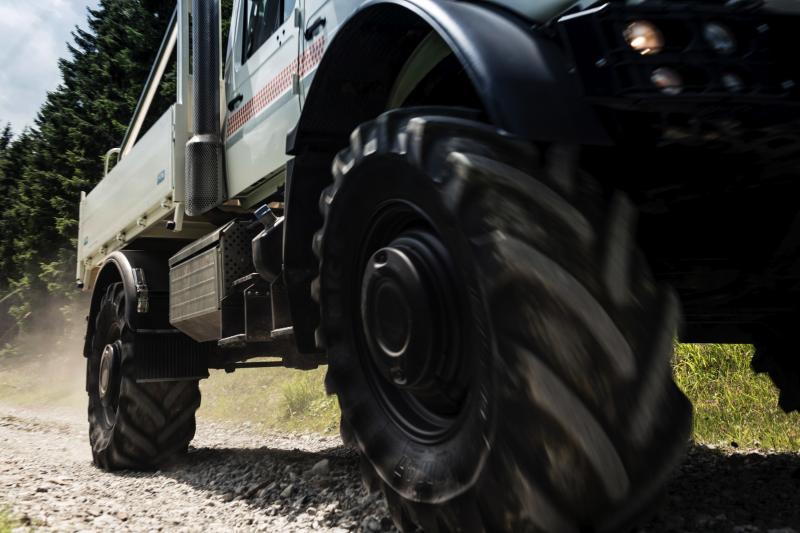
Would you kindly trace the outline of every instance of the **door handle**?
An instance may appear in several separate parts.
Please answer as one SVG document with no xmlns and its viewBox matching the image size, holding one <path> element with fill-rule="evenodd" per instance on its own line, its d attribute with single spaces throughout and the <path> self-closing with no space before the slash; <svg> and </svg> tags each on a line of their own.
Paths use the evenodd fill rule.
<svg viewBox="0 0 800 533">
<path fill-rule="evenodd" d="M 307 28 L 304 33 L 305 40 L 311 40 L 313 37 L 317 29 L 325 26 L 326 22 L 326 17 L 319 17 L 311 24 Z"/>
<path fill-rule="evenodd" d="M 227 103 L 227 107 L 230 112 L 232 112 L 235 108 L 243 99 L 243 95 L 240 93 Z"/>
</svg>

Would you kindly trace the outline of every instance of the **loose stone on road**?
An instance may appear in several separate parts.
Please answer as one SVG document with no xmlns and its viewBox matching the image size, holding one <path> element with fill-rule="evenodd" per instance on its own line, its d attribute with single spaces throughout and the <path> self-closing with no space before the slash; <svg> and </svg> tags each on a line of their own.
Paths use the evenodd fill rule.
<svg viewBox="0 0 800 533">
<path fill-rule="evenodd" d="M 40 531 L 288 531 L 366 532 L 395 531 L 382 498 L 366 494 L 359 477 L 358 456 L 343 446 L 338 436 L 259 434 L 247 427 L 234 427 L 201 420 L 188 456 L 160 471 L 105 473 L 92 466 L 86 422 L 75 412 L 50 408 L 34 410 L 0 404 L 0 508 L 8 505 L 16 518 Z M 668 487 L 668 497 L 661 511 L 640 531 L 651 532 L 800 533 L 800 456 L 694 446 Z"/>
<path fill-rule="evenodd" d="M 35 525 L 37 530 L 79 531 L 150 530 L 189 531 L 351 531 L 365 527 L 370 531 L 394 531 L 383 500 L 367 495 L 361 485 L 357 458 L 354 452 L 344 449 L 339 438 L 313 435 L 261 435 L 208 423 L 200 423 L 189 454 L 179 462 L 159 471 L 144 473 L 105 473 L 92 466 L 86 423 L 75 417 L 0 405 L 0 506 L 9 505 L 14 516 Z"/>
</svg>

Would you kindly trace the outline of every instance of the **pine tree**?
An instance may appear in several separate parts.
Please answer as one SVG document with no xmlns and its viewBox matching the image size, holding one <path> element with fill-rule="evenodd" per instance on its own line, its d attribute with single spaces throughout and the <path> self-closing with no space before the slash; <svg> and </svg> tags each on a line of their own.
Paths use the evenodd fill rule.
<svg viewBox="0 0 800 533">
<path fill-rule="evenodd" d="M 69 295 L 74 294 L 74 258 L 80 190 L 90 190 L 102 178 L 103 154 L 110 148 L 120 144 L 174 7 L 174 3 L 151 0 L 101 0 L 99 8 L 88 10 L 88 29 L 75 29 L 67 58 L 59 60 L 62 81 L 47 97 L 35 120 L 35 126 L 15 140 L 7 142 L 5 152 L 13 149 L 15 156 L 13 168 L 7 169 L 8 163 L 3 163 L 0 186 L 6 194 L 7 207 L 0 215 L 0 264 L 8 288 L 20 288 L 24 296 L 11 311 L 18 318 L 45 304 L 50 293 Z M 168 96 L 162 95 L 161 100 L 166 103 Z M 0 147 L 6 137 L 0 135 Z"/>
<path fill-rule="evenodd" d="M 175 5 L 175 0 L 101 0 L 97 9 L 87 9 L 87 29 L 76 28 L 68 45 L 69 56 L 58 61 L 62 81 L 47 97 L 31 127 L 14 138 L 11 125 L 6 125 L 0 134 L 0 192 L 6 200 L 0 212 L 0 296 L 19 289 L 18 296 L 3 305 L 11 304 L 10 313 L 17 320 L 47 305 L 52 295 L 74 297 L 74 268 L 80 191 L 90 191 L 103 175 L 103 157 L 108 149 L 121 144 Z M 143 131 L 175 101 L 175 65 L 165 75 Z M 223 28 L 226 39 L 232 0 L 223 0 Z"/>
<path fill-rule="evenodd" d="M 12 128 L 10 123 L 6 123 L 6 125 L 0 134 L 0 154 L 4 152 L 8 148 L 11 143 L 13 136 Z"/>
</svg>

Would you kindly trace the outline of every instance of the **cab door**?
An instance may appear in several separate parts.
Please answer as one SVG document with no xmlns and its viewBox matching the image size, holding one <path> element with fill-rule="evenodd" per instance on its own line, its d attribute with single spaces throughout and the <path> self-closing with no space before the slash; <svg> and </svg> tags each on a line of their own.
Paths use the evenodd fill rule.
<svg viewBox="0 0 800 533">
<path fill-rule="evenodd" d="M 299 30 L 295 24 L 295 0 L 241 0 L 235 5 L 225 75 L 227 104 L 225 130 L 227 176 L 229 198 L 244 197 L 255 189 L 264 187 L 267 194 L 271 182 L 277 187 L 283 179 L 283 169 L 288 158 L 285 153 L 286 134 L 299 120 L 300 104 L 296 79 L 300 49 Z"/>
<path fill-rule="evenodd" d="M 303 14 L 302 20 L 303 30 L 298 37 L 301 42 L 301 48 L 299 64 L 299 71 L 301 99 L 301 105 L 304 100 L 325 50 L 342 23 L 347 19 L 364 0 L 297 0 L 302 4 Z"/>
</svg>

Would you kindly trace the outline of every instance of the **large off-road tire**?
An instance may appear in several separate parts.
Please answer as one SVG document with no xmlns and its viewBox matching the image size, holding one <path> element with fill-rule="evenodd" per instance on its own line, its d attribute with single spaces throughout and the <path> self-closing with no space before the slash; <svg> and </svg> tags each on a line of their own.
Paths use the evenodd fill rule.
<svg viewBox="0 0 800 533">
<path fill-rule="evenodd" d="M 133 355 L 136 336 L 124 323 L 124 291 L 121 283 L 114 283 L 107 288 L 95 317 L 96 325 L 91 343 L 91 353 L 87 360 L 88 417 L 90 428 L 90 441 L 95 465 L 105 470 L 132 469 L 154 469 L 177 454 L 185 452 L 195 433 L 195 413 L 200 405 L 200 393 L 197 380 L 145 383 L 136 383 Z"/>
<path fill-rule="evenodd" d="M 333 163 L 333 182 L 319 200 L 325 224 L 315 237 L 314 249 L 320 260 L 320 274 L 311 291 L 321 304 L 320 341 L 329 357 L 327 390 L 338 395 L 343 417 L 343 438 L 361 450 L 365 484 L 383 491 L 397 526 L 406 531 L 622 531 L 648 512 L 673 467 L 684 455 L 691 424 L 691 406 L 672 380 L 670 361 L 680 311 L 672 291 L 655 283 L 634 242 L 634 209 L 622 193 L 608 195 L 578 167 L 577 150 L 555 145 L 534 147 L 472 120 L 472 113 L 438 108 L 395 110 L 359 127 Z"/>
</svg>

